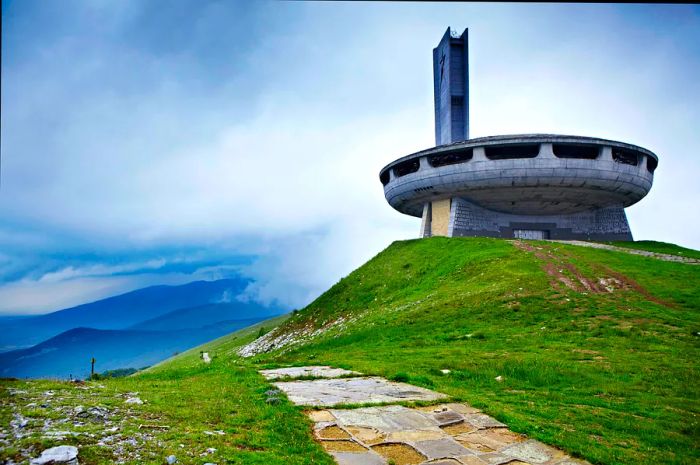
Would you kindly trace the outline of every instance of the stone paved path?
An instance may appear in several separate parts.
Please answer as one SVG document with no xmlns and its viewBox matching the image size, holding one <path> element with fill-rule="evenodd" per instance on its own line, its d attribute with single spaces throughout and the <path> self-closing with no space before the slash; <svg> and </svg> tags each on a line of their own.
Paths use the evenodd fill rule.
<svg viewBox="0 0 700 465">
<path fill-rule="evenodd" d="M 313 377 L 318 378 L 338 378 L 342 376 L 355 375 L 359 375 L 359 373 L 341 368 L 333 368 L 325 366 L 305 366 L 301 367 L 293 367 L 265 370 L 261 370 L 260 372 L 267 380 L 275 380 L 289 378 Z"/>
<path fill-rule="evenodd" d="M 700 264 L 700 259 L 660 253 L 636 249 L 615 246 L 607 244 L 574 240 L 553 240 L 550 242 L 558 242 L 567 244 L 600 249 L 609 250 L 653 258 L 665 261 L 669 261 L 690 264 Z"/>
<path fill-rule="evenodd" d="M 445 465 L 591 465 L 586 462 L 574 459 L 559 450 L 511 431 L 504 424 L 468 405 L 448 402 L 428 407 L 409 408 L 398 405 L 388 405 L 350 409 L 331 408 L 335 405 L 350 403 L 396 402 L 411 399 L 399 396 L 386 401 L 378 398 L 389 393 L 402 393 L 409 396 L 419 392 L 420 400 L 446 399 L 445 395 L 403 383 L 394 383 L 378 377 L 358 377 L 354 378 L 306 380 L 274 383 L 297 405 L 330 407 L 323 410 L 311 410 L 306 413 L 314 423 L 314 434 L 326 451 L 331 454 L 339 465 L 418 465 L 422 464 Z M 307 367 L 324 376 L 332 372 L 330 367 Z M 307 373 L 298 366 L 297 373 Z M 282 376 L 289 377 L 289 371 Z"/>
</svg>

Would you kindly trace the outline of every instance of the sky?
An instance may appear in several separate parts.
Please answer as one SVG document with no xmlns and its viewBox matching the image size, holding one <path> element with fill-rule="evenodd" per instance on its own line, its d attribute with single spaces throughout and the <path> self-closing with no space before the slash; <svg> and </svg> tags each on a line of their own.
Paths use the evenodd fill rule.
<svg viewBox="0 0 700 465">
<path fill-rule="evenodd" d="M 700 249 L 698 208 L 700 159 L 695 152 L 700 143 L 700 9 L 693 5 L 520 4 L 259 2 L 183 0 L 3 0 L 0 207 L 0 315 L 44 313 L 154 284 L 175 284 L 240 274 L 256 280 L 240 297 L 288 309 L 301 307 L 394 241 L 417 237 L 420 220 L 397 213 L 386 203 L 378 176 L 381 167 L 401 156 L 434 146 L 432 51 L 449 25 L 460 32 L 468 26 L 470 43 L 470 137 L 533 132 L 593 136 L 629 142 L 653 150 L 661 159 L 650 194 L 626 212 L 636 239 L 658 240 Z"/>
</svg>

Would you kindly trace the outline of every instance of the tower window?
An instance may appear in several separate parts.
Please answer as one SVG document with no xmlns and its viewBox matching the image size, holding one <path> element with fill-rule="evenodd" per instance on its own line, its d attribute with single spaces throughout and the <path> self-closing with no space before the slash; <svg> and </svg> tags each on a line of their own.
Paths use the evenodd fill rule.
<svg viewBox="0 0 700 465">
<path fill-rule="evenodd" d="M 420 166 L 419 159 L 415 157 L 415 159 L 408 160 L 398 163 L 393 169 L 394 173 L 397 177 L 401 177 L 411 173 L 417 172 Z"/>
<path fill-rule="evenodd" d="M 556 157 L 560 158 L 575 159 L 587 159 L 591 160 L 597 158 L 599 151 L 599 147 L 594 145 L 564 144 L 553 144 L 553 151 Z"/>
<path fill-rule="evenodd" d="M 429 164 L 433 167 L 437 167 L 455 164 L 463 163 L 472 159 L 473 155 L 473 149 L 470 148 L 457 151 L 453 151 L 449 153 L 439 154 L 432 155 L 428 157 Z"/>
<path fill-rule="evenodd" d="M 539 144 L 509 144 L 511 145 L 495 146 L 486 146 L 485 151 L 486 157 L 491 160 L 519 159 L 528 158 L 536 158 L 539 152 Z"/>
<path fill-rule="evenodd" d="M 618 163 L 630 165 L 637 166 L 639 161 L 638 153 L 632 151 L 618 148 L 612 148 L 612 154 L 613 160 Z"/>
<path fill-rule="evenodd" d="M 385 186 L 389 183 L 390 179 L 390 174 L 389 170 L 386 170 L 380 173 L 380 179 L 381 183 Z"/>
</svg>

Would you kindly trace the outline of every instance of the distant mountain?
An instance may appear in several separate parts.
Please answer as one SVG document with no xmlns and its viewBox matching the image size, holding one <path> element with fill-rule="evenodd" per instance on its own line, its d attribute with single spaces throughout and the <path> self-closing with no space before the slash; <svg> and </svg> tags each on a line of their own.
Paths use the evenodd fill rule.
<svg viewBox="0 0 700 465">
<path fill-rule="evenodd" d="M 172 331 L 103 330 L 87 328 L 78 328 L 70 330 L 28 349 L 17 350 L 0 354 L 0 377 L 34 378 L 38 377 L 75 378 L 87 378 L 90 373 L 90 361 L 93 356 L 96 360 L 95 371 L 100 372 L 121 368 L 140 368 L 154 364 L 182 351 L 256 323 L 264 318 L 257 317 L 241 320 L 222 321 L 200 328 Z"/>
<path fill-rule="evenodd" d="M 179 309 L 170 312 L 152 319 L 141 322 L 128 328 L 132 330 L 149 331 L 175 331 L 206 326 L 229 320 L 253 319 L 263 319 L 278 315 L 281 311 L 250 302 L 236 302 L 234 303 L 219 303 Z"/>
<path fill-rule="evenodd" d="M 244 290 L 250 281 L 243 278 L 209 281 L 199 281 L 177 286 L 162 285 L 149 287 L 112 297 L 43 315 L 17 319 L 5 318 L 0 320 L 0 351 L 29 347 L 73 328 L 86 327 L 97 329 L 124 329 L 150 319 L 157 318 L 174 310 L 205 305 L 218 302 L 229 301 Z"/>
</svg>

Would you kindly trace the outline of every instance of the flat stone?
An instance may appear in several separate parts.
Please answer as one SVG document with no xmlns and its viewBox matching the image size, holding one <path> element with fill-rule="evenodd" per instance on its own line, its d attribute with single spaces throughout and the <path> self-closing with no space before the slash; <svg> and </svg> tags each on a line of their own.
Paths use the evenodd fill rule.
<svg viewBox="0 0 700 465">
<path fill-rule="evenodd" d="M 515 444 L 502 449 L 500 452 L 508 456 L 531 463 L 538 464 L 544 463 L 552 460 L 564 458 L 567 456 L 562 452 L 537 441 L 533 440 L 528 440 L 528 441 Z"/>
<path fill-rule="evenodd" d="M 371 445 L 379 443 L 384 441 L 386 437 L 386 433 L 382 433 L 377 430 L 373 428 L 364 427 L 356 426 L 345 426 L 345 429 L 357 440 L 362 443 L 367 445 Z"/>
<path fill-rule="evenodd" d="M 386 465 L 387 462 L 380 456 L 373 452 L 370 451 L 361 453 L 345 452 L 332 452 L 331 454 L 339 465 Z"/>
<path fill-rule="evenodd" d="M 445 438 L 435 440 L 419 441 L 415 442 L 415 448 L 425 455 L 430 459 L 434 459 L 451 458 L 464 455 L 468 455 L 472 452 L 466 449 L 453 439 L 449 437 L 443 437 Z"/>
<path fill-rule="evenodd" d="M 360 375 L 360 373 L 340 368 L 334 368 L 327 366 L 304 366 L 300 367 L 293 367 L 265 370 L 261 370 L 260 372 L 266 379 L 271 380 L 290 378 L 312 377 L 321 378 L 338 378 L 342 376 L 356 375 Z"/>
<path fill-rule="evenodd" d="M 78 465 L 77 455 L 78 457 L 78 448 L 72 446 L 63 445 L 44 450 L 38 458 L 30 460 L 31 465 L 65 464 L 72 465 Z"/>
<path fill-rule="evenodd" d="M 320 406 L 333 406 L 343 404 L 387 403 L 402 401 L 431 401 L 446 397 L 446 395 L 403 383 L 394 382 L 378 377 L 363 377 L 361 378 L 324 379 L 304 381 L 275 382 L 275 386 L 286 393 L 290 401 L 297 405 Z"/>
<path fill-rule="evenodd" d="M 467 433 L 465 434 L 461 434 L 454 436 L 454 439 L 467 449 L 472 453 L 483 453 L 494 452 L 496 449 L 487 444 L 480 438 L 471 436 L 471 433 Z"/>
<path fill-rule="evenodd" d="M 508 426 L 487 415 L 482 413 L 474 413 L 465 415 L 465 420 L 472 424 L 478 428 L 488 428 L 505 427 Z"/>
<path fill-rule="evenodd" d="M 312 421 L 317 422 L 331 422 L 335 421 L 335 417 L 327 410 L 321 410 L 319 411 L 307 411 L 307 415 Z"/>
<path fill-rule="evenodd" d="M 441 459 L 433 461 L 427 462 L 430 465 L 461 465 L 462 462 L 460 462 L 455 459 L 449 458 L 447 459 Z"/>
<path fill-rule="evenodd" d="M 447 404 L 441 404 L 441 407 L 444 407 L 465 415 L 467 414 L 480 413 L 481 411 L 477 409 L 465 404 L 453 403 L 449 403 Z"/>
<path fill-rule="evenodd" d="M 499 450 L 511 444 L 525 441 L 525 438 L 504 428 L 493 428 L 489 429 L 479 430 L 466 434 L 462 434 L 457 437 L 460 442 L 467 443 L 482 444 L 494 450 Z"/>
<path fill-rule="evenodd" d="M 409 442 L 426 441 L 442 439 L 446 437 L 444 433 L 436 429 L 437 430 L 417 430 L 401 431 L 389 433 L 386 439 L 387 442 Z"/>
<path fill-rule="evenodd" d="M 471 455 L 467 456 L 462 456 L 458 457 L 458 459 L 461 464 L 468 465 L 486 465 L 489 463 L 482 460 L 475 456 Z"/>
<path fill-rule="evenodd" d="M 429 430 L 440 431 L 435 421 L 420 412 L 401 406 L 385 406 L 381 407 L 372 407 L 344 410 L 330 410 L 340 425 L 348 426 L 363 427 L 376 429 L 377 431 L 389 433 L 410 430 Z"/>
<path fill-rule="evenodd" d="M 465 420 L 462 415 L 452 410 L 447 410 L 432 414 L 432 417 L 437 421 L 440 426 L 445 426 L 453 424 L 462 422 Z"/>
<path fill-rule="evenodd" d="M 513 458 L 502 454 L 497 452 L 492 452 L 494 453 L 483 454 L 478 457 L 484 462 L 491 465 L 499 465 L 511 462 Z"/>
</svg>

